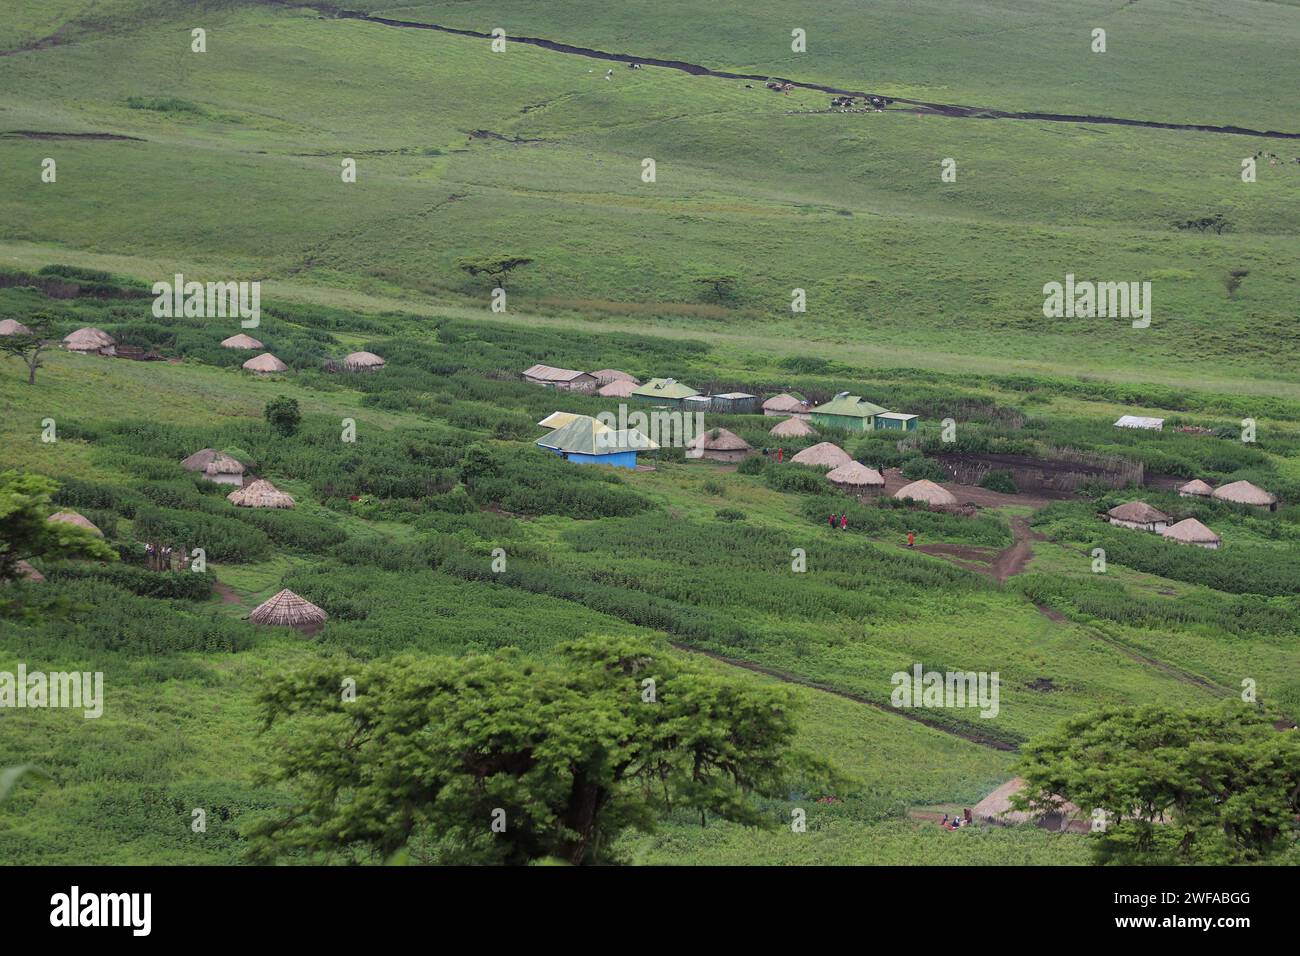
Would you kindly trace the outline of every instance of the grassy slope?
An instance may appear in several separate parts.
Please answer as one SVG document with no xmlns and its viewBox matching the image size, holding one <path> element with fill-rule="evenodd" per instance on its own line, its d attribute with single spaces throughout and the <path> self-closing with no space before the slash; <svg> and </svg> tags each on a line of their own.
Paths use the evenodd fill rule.
<svg viewBox="0 0 1300 956">
<path fill-rule="evenodd" d="M 118 255 L 131 272 L 151 280 L 191 263 L 208 275 L 256 276 L 351 293 L 398 294 L 481 308 L 486 294 L 454 268 L 457 255 L 509 247 L 538 259 L 511 285 L 514 315 L 622 313 L 641 326 L 802 340 L 903 364 L 970 363 L 972 355 L 1098 374 L 1168 376 L 1191 382 L 1214 376 L 1293 381 L 1298 340 L 1282 306 L 1299 277 L 1287 247 L 1300 226 L 1296 164 L 1261 168 L 1259 183 L 1238 180 L 1239 159 L 1269 144 L 1243 138 L 1054 124 L 993 124 L 905 115 L 787 115 L 786 110 L 823 107 L 823 95 L 770 96 L 739 84 L 661 70 L 623 71 L 607 84 L 585 59 L 523 47 L 495 56 L 478 40 L 313 17 L 301 11 L 238 8 L 210 14 L 210 54 L 190 55 L 170 30 L 87 36 L 66 46 L 7 58 L 6 127 L 113 131 L 144 138 L 146 143 L 0 138 L 0 156 L 15 169 L 36 169 L 46 154 L 60 159 L 60 181 L 33 191 L 12 182 L 0 187 L 1 234 L 18 251 L 64 244 L 85 255 Z M 1066 274 L 1154 282 L 1154 327 L 1135 331 L 1122 320 L 1049 320 L 1041 317 L 1042 285 Z M 696 275 L 721 271 L 740 276 L 738 300 L 701 316 Z M 1235 231 L 1211 237 L 1176 231 L 1172 221 L 1214 212 L 1227 214 Z M 202 112 L 128 109 L 129 96 L 182 97 Z M 1229 300 L 1221 280 L 1233 267 L 1251 270 L 1241 293 Z M 808 290 L 810 313 L 792 320 L 787 303 L 793 287 Z M 344 186 L 337 175 L 343 154 L 360 159 L 359 182 Z M 958 159 L 958 183 L 939 183 L 939 159 Z M 640 160 L 658 161 L 658 183 L 640 182 Z M 472 129 L 542 142 L 516 143 L 467 136 Z M 77 79 L 93 68 L 99 80 L 90 91 Z"/>
<path fill-rule="evenodd" d="M 1233 4 L 1229 12 L 1213 0 L 1145 0 L 1129 4 L 1095 0 L 878 0 L 867 7 L 852 0 L 831 0 L 803 9 L 775 0 L 716 3 L 703 7 L 688 0 L 667 0 L 648 9 L 578 0 L 424 0 L 382 3 L 370 1 L 344 5 L 390 17 L 485 31 L 498 26 L 510 33 L 548 38 L 610 51 L 684 60 L 735 72 L 763 73 L 918 99 L 1026 111 L 1113 115 L 1165 121 L 1266 126 L 1296 131 L 1282 91 L 1297 88 L 1278 68 L 1291 59 L 1300 35 L 1300 11 L 1292 0 L 1282 3 L 1253 0 Z M 1103 55 L 1090 52 L 1091 30 L 1106 28 L 1109 49 Z M 807 31 L 808 52 L 792 53 L 790 33 L 797 26 Z M 1205 68 L 1211 63 L 1229 65 L 1230 73 Z"/>
</svg>

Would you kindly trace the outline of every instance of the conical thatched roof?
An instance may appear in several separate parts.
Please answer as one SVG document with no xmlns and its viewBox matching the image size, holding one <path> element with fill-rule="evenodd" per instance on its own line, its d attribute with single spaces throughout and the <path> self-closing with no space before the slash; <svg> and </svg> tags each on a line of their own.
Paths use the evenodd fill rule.
<svg viewBox="0 0 1300 956">
<path fill-rule="evenodd" d="M 763 411 L 780 412 L 796 412 L 808 410 L 808 404 L 788 393 L 783 393 L 763 401 L 762 405 Z"/>
<path fill-rule="evenodd" d="M 599 388 L 596 394 L 603 397 L 612 397 L 625 398 L 630 397 L 639 384 L 633 380 L 615 380 Z"/>
<path fill-rule="evenodd" d="M 15 565 L 16 575 L 17 579 L 24 580 L 30 583 L 41 583 L 45 581 L 44 575 L 28 562 L 24 560 L 18 560 Z"/>
<path fill-rule="evenodd" d="M 366 351 L 360 351 L 349 354 L 344 360 L 344 368 L 349 371 L 367 371 L 381 368 L 386 364 L 384 359 L 373 353 Z"/>
<path fill-rule="evenodd" d="M 103 538 L 103 532 L 91 522 L 79 513 L 65 510 L 50 515 L 47 520 L 53 522 L 68 523 L 88 530 Z"/>
<path fill-rule="evenodd" d="M 242 475 L 245 470 L 245 466 L 234 458 L 218 452 L 206 465 L 203 470 L 206 475 Z"/>
<path fill-rule="evenodd" d="M 260 349 L 264 347 L 262 342 L 243 333 L 239 333 L 223 340 L 220 344 L 225 348 L 236 349 Z"/>
<path fill-rule="evenodd" d="M 1107 513 L 1109 517 L 1119 520 L 1143 524 L 1168 521 L 1169 517 L 1162 512 L 1147 503 L 1138 501 L 1124 503 L 1111 509 Z"/>
<path fill-rule="evenodd" d="M 269 481 L 258 479 L 227 495 L 227 500 L 238 506 L 270 508 L 293 508 L 295 503 L 293 497 L 275 488 Z"/>
<path fill-rule="evenodd" d="M 729 430 L 721 428 L 715 428 L 706 430 L 693 438 L 687 445 L 688 449 L 719 451 L 730 451 L 751 450 L 751 446 L 742 438 Z"/>
<path fill-rule="evenodd" d="M 632 383 L 633 387 L 639 385 L 640 381 L 636 378 L 628 373 L 614 369 L 602 369 L 589 373 L 596 378 L 598 384 L 604 386 L 620 381 Z"/>
<path fill-rule="evenodd" d="M 1195 479 L 1177 488 L 1178 494 L 1207 497 L 1213 496 L 1214 488 L 1206 482 L 1200 479 Z"/>
<path fill-rule="evenodd" d="M 774 426 L 769 432 L 771 436 L 786 438 L 803 437 L 817 434 L 816 430 L 803 419 L 790 418 Z"/>
<path fill-rule="evenodd" d="M 1025 788 L 1024 778 L 1014 778 L 995 789 L 972 808 L 972 816 L 976 819 L 1011 824 L 1031 822 L 1036 817 L 1029 812 L 1011 809 L 1011 798 Z M 1081 815 L 1081 809 L 1075 804 L 1062 800 L 1059 805 L 1059 812 L 1068 817 L 1076 817 Z"/>
<path fill-rule="evenodd" d="M 1214 490 L 1212 494 L 1215 499 L 1236 503 L 1257 506 L 1270 506 L 1277 503 L 1276 496 L 1256 486 L 1250 482 L 1242 480 L 1225 485 Z"/>
<path fill-rule="evenodd" d="M 16 320 L 10 319 L 0 320 L 0 336 L 12 336 L 17 335 L 24 336 L 28 336 L 32 335 L 31 329 Z"/>
<path fill-rule="evenodd" d="M 91 351 L 116 345 L 115 339 L 96 327 L 84 327 L 71 333 L 62 340 L 65 347 L 72 350 L 82 350 Z"/>
<path fill-rule="evenodd" d="M 256 624 L 277 626 L 298 627 L 323 624 L 329 617 L 324 610 L 301 597 L 288 589 L 283 589 L 253 610 L 249 615 L 249 620 Z"/>
<path fill-rule="evenodd" d="M 1188 518 L 1166 528 L 1162 533 L 1163 536 L 1182 543 L 1199 544 L 1219 544 L 1222 540 L 1212 530 L 1194 518 Z"/>
<path fill-rule="evenodd" d="M 221 453 L 212 448 L 204 448 L 188 457 L 181 462 L 183 468 L 192 471 L 202 471 Z"/>
<path fill-rule="evenodd" d="M 269 352 L 265 352 L 243 363 L 243 368 L 254 372 L 265 374 L 287 371 L 288 366 Z"/>
<path fill-rule="evenodd" d="M 812 446 L 800 452 L 791 458 L 792 462 L 803 465 L 833 468 L 846 464 L 852 461 L 851 457 L 835 444 L 828 442 L 823 442 Z"/>
<path fill-rule="evenodd" d="M 913 482 L 896 491 L 893 496 L 898 499 L 910 499 L 926 503 L 933 506 L 952 506 L 957 504 L 957 499 L 949 492 L 934 482 L 926 479 L 922 479 Z"/>
<path fill-rule="evenodd" d="M 855 488 L 884 487 L 885 479 L 878 471 L 853 460 L 849 463 L 838 467 L 827 473 L 827 479 L 834 484 Z"/>
</svg>

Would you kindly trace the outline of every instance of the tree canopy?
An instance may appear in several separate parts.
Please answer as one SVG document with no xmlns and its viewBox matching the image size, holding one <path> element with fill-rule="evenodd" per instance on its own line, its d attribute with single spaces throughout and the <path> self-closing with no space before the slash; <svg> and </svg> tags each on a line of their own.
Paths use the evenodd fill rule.
<svg viewBox="0 0 1300 956">
<path fill-rule="evenodd" d="M 251 833 L 252 858 L 262 863 L 292 854 L 324 859 L 386 860 L 396 854 L 429 863 L 514 863 L 548 860 L 582 864 L 613 861 L 612 843 L 625 829 L 651 830 L 658 815 L 676 807 L 761 827 L 776 821 L 758 808 L 751 795 L 788 796 L 793 780 L 829 776 L 828 767 L 789 747 L 796 733 L 790 692 L 716 675 L 630 639 L 582 639 L 563 648 L 556 663 L 529 662 L 513 651 L 456 659 L 398 659 L 351 670 L 340 662 L 320 662 L 273 682 L 260 698 L 268 732 L 274 734 L 272 779 L 291 782 L 299 800 L 286 813 L 257 823 Z M 348 676 L 355 678 L 355 700 L 346 691 Z"/>
<path fill-rule="evenodd" d="M 48 521 L 48 516 L 54 509 L 50 499 L 59 486 L 56 482 L 43 476 L 7 471 L 0 474 L 0 583 L 18 577 L 17 562 L 37 558 L 51 559 L 84 557 L 100 560 L 118 560 L 118 554 L 104 540 L 88 530 L 69 523 Z"/>
<path fill-rule="evenodd" d="M 1300 809 L 1300 732 L 1276 730 L 1272 719 L 1259 708 L 1235 702 L 1218 707 L 1182 711 L 1162 706 L 1111 708 L 1069 719 L 1058 731 L 1033 740 L 1023 750 L 1021 771 L 1028 784 L 1017 800 L 1023 809 L 1048 811 L 1065 799 L 1086 811 L 1105 810 L 1105 829 L 1093 832 L 1098 862 L 1163 864 L 1176 863 L 1225 864 L 1261 861 L 1295 841 L 1295 821 Z"/>
</svg>

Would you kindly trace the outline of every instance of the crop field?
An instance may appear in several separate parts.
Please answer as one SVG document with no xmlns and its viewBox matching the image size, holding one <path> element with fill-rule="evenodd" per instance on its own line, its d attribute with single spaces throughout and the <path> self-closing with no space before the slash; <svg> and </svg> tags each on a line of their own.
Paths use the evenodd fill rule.
<svg viewBox="0 0 1300 956">
<path fill-rule="evenodd" d="M 630 866 L 1300 864 L 1300 322 L 1299 1 L 1201 0 L 838 0 L 814 5 L 488 0 L 336 4 L 242 0 L 11 0 L 0 23 L 0 579 L 0 859 L 18 865 L 122 865 L 615 863 Z M 813 435 L 775 437 L 776 415 L 707 406 L 701 438 L 734 437 L 743 453 L 701 460 L 668 439 L 619 468 L 538 447 L 552 412 L 594 417 L 664 409 L 654 402 L 539 386 L 522 373 L 534 365 L 684 382 L 701 395 L 799 396 Z M 1013 777 L 1070 802 L 1082 826 L 988 819 L 947 827 Z M 102 716 L 6 698 L 6 674 L 102 674 Z M 1147 315 L 1050 316 L 1049 284 L 1144 282 Z M 258 317 L 160 309 L 155 285 L 183 281 L 258 284 Z M 962 482 L 945 466 L 957 458 L 1066 472 L 1083 462 L 1140 480 L 1034 489 L 1013 466 Z M 828 441 L 886 482 L 856 495 L 792 456 Z M 851 429 L 815 410 L 846 395 L 916 417 L 915 430 Z M 1213 549 L 1115 523 L 1113 511 L 1135 501 L 1211 532 Z M 921 673 L 993 678 L 992 700 L 922 702 Z M 1144 724 L 1204 762 L 1181 776 L 1138 739 Z M 1267 495 L 1257 504 L 1178 492 L 1192 478 Z M 181 463 L 203 449 L 241 466 L 231 485 Z M 284 590 L 324 616 L 309 623 L 264 616 Z M 617 765 L 621 775 L 579 812 L 579 785 Z M 251 506 L 254 478 L 293 498 L 290 507 Z M 87 327 L 108 334 L 116 352 L 69 348 Z M 914 480 L 940 486 L 932 506 L 892 492 Z M 512 822 L 503 841 L 482 817 L 499 806 Z M 1124 415 L 1161 419 L 1161 429 L 1115 427 Z M 283 366 L 263 375 L 244 366 L 263 351 Z M 101 534 L 44 519 L 74 511 Z"/>
</svg>

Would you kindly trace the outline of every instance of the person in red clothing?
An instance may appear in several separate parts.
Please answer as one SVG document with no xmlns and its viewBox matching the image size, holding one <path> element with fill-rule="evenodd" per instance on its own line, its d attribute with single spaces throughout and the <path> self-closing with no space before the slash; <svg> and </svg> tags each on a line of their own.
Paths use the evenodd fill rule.
<svg viewBox="0 0 1300 956">
<path fill-rule="evenodd" d="M 834 513 L 829 515 L 828 521 L 830 528 L 834 529 L 836 526 L 836 517 Z"/>
<path fill-rule="evenodd" d="M 847 514 L 843 513 L 840 517 L 840 530 L 847 530 Z"/>
<path fill-rule="evenodd" d="M 915 535 L 913 531 L 909 530 L 907 535 L 908 547 L 911 548 L 914 546 Z"/>
<path fill-rule="evenodd" d="M 783 460 L 783 448 L 778 448 L 777 453 L 778 463 L 781 463 Z"/>
</svg>

